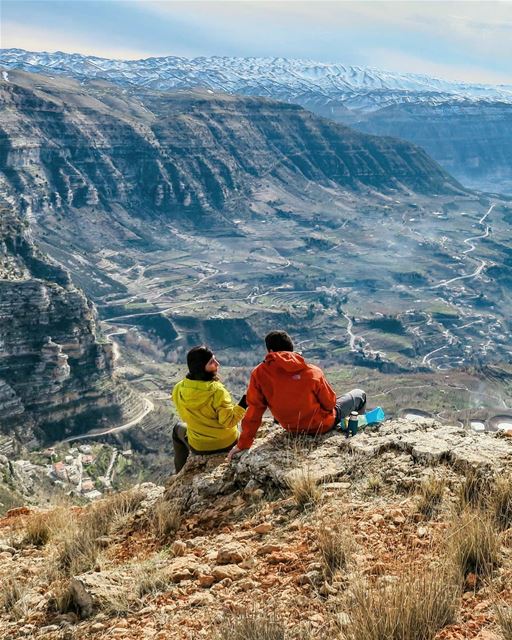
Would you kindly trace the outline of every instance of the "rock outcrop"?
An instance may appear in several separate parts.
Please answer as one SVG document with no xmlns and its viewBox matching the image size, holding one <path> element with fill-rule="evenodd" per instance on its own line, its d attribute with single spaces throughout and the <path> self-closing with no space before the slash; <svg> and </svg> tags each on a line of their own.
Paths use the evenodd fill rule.
<svg viewBox="0 0 512 640">
<path fill-rule="evenodd" d="M 127 388 L 114 379 L 114 360 L 113 345 L 100 337 L 97 329 L 95 308 L 73 284 L 67 272 L 40 253 L 31 240 L 28 228 L 20 216 L 5 208 L 0 211 L 0 431 L 4 434 L 15 435 L 19 441 L 27 443 L 32 440 L 53 441 L 74 433 L 116 423 L 135 414 L 139 408 L 139 401 Z"/>
<path fill-rule="evenodd" d="M 413 484 L 418 475 L 418 471 L 444 463 L 461 474 L 471 468 L 493 475 L 500 473 L 512 464 L 512 438 L 499 438 L 495 434 L 471 432 L 460 426 L 444 425 L 431 419 L 412 421 L 399 419 L 386 422 L 377 428 L 368 427 L 356 437 L 348 439 L 339 431 L 332 431 L 316 440 L 291 436 L 278 426 L 267 424 L 265 438 L 258 439 L 251 450 L 240 454 L 231 465 L 223 464 L 224 456 L 199 456 L 190 458 L 182 472 L 171 479 L 167 491 L 169 496 L 180 499 L 193 512 L 204 510 L 214 496 L 225 495 L 242 488 L 250 494 L 286 490 L 297 471 L 306 468 L 318 483 L 342 483 L 362 473 L 370 461 L 374 460 L 382 473 L 389 472 L 398 484 Z M 390 452 L 395 455 L 390 458 L 385 456 Z"/>
</svg>

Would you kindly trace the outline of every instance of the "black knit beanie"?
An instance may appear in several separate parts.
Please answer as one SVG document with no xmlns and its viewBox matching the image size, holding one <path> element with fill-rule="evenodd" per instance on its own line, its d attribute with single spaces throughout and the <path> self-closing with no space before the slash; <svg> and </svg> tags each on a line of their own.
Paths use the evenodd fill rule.
<svg viewBox="0 0 512 640">
<path fill-rule="evenodd" d="M 212 373 L 206 372 L 205 367 L 206 365 L 214 355 L 212 351 L 206 345 L 202 345 L 192 348 L 187 354 L 187 363 L 189 371 L 188 378 L 198 380 L 208 380 L 213 378 Z"/>
</svg>

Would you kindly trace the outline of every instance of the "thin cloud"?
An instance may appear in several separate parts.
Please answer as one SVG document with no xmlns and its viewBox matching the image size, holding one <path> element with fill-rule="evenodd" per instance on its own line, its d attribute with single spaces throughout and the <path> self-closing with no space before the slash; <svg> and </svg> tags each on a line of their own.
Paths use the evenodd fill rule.
<svg viewBox="0 0 512 640">
<path fill-rule="evenodd" d="M 406 55 L 400 52 L 396 52 L 385 49 L 373 49 L 369 56 L 379 60 L 379 68 L 383 70 L 408 73 L 422 74 L 437 78 L 461 82 L 488 84 L 512 84 L 510 75 L 493 72 L 486 68 L 468 65 L 458 65 L 439 63 L 418 56 Z"/>
<path fill-rule="evenodd" d="M 104 41 L 96 42 L 90 38 L 81 38 L 74 35 L 68 36 L 58 29 L 40 28 L 10 21 L 2 21 L 1 32 L 2 48 L 19 48 L 31 51 L 44 51 L 49 52 L 62 51 L 68 53 L 78 53 L 116 59 L 138 59 L 149 56 L 149 52 L 116 45 L 105 45 Z"/>
</svg>

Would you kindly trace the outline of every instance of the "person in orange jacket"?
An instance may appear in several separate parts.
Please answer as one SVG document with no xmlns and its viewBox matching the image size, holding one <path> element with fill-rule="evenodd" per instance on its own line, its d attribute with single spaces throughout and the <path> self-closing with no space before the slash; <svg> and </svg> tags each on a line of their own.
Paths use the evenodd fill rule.
<svg viewBox="0 0 512 640">
<path fill-rule="evenodd" d="M 289 335 L 284 331 L 272 331 L 264 338 L 268 353 L 264 360 L 252 371 L 247 391 L 246 399 L 248 407 L 241 424 L 241 433 L 237 443 L 228 454 L 228 460 L 238 453 L 251 447 L 265 410 L 269 409 L 277 422 L 286 430 L 293 433 L 314 435 L 326 433 L 337 425 L 354 410 L 363 414 L 366 403 L 366 393 L 361 389 L 354 389 L 342 396 L 338 397 L 326 379 L 321 369 L 314 365 L 308 364 L 300 354 L 293 351 L 293 343 Z"/>
</svg>

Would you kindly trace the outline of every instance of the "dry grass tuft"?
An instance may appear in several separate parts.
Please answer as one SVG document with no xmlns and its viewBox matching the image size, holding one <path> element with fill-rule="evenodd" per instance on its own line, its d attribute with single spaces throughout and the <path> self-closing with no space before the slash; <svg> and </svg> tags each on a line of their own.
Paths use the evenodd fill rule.
<svg viewBox="0 0 512 640">
<path fill-rule="evenodd" d="M 512 475 L 497 478 L 495 482 L 492 490 L 489 496 L 488 505 L 489 510 L 495 519 L 500 529 L 505 530 L 512 526 Z"/>
<path fill-rule="evenodd" d="M 454 569 L 463 581 L 471 573 L 475 574 L 480 579 L 491 575 L 493 571 L 500 563 L 500 544 L 499 535 L 493 519 L 483 512 L 477 512 L 466 510 L 454 522 L 449 540 L 449 558 L 453 564 Z"/>
<path fill-rule="evenodd" d="M 436 513 L 442 502 L 446 488 L 446 481 L 442 478 L 437 478 L 434 476 L 430 476 L 430 477 L 422 481 L 419 487 L 417 505 L 416 505 L 418 512 L 424 515 L 425 517 L 430 518 Z"/>
<path fill-rule="evenodd" d="M 503 636 L 503 640 L 512 640 L 512 606 L 500 606 L 496 608 L 496 614 L 497 620 Z"/>
<path fill-rule="evenodd" d="M 181 504 L 177 501 L 163 498 L 156 502 L 150 516 L 150 525 L 157 539 L 164 544 L 167 544 L 173 540 L 182 523 L 182 511 Z"/>
<path fill-rule="evenodd" d="M 303 466 L 290 473 L 287 477 L 286 482 L 298 507 L 302 509 L 313 507 L 319 503 L 322 497 L 322 491 L 317 480 L 309 467 Z"/>
<path fill-rule="evenodd" d="M 97 541 L 97 537 L 92 530 L 88 528 L 71 530 L 70 535 L 62 541 L 61 547 L 56 559 L 56 567 L 59 573 L 66 575 L 76 575 L 95 568 L 100 554 L 100 547 Z"/>
<path fill-rule="evenodd" d="M 490 490 L 490 480 L 481 469 L 470 467 L 467 471 L 463 482 L 458 491 L 458 505 L 459 511 L 463 511 L 468 508 L 484 508 L 486 504 Z"/>
<path fill-rule="evenodd" d="M 14 578 L 9 578 L 4 582 L 2 582 L 0 589 L 0 611 L 10 614 L 17 618 L 22 617 L 25 609 L 23 604 L 26 593 L 26 589 Z"/>
<path fill-rule="evenodd" d="M 134 591 L 139 598 L 149 594 L 155 594 L 166 591 L 171 583 L 171 580 L 167 571 L 163 568 L 158 568 L 154 566 L 141 566 L 136 572 L 134 576 L 135 585 L 134 587 Z"/>
<path fill-rule="evenodd" d="M 432 640 L 438 631 L 454 620 L 459 590 L 448 573 L 442 571 L 434 572 L 427 571 L 419 574 L 407 574 L 391 584 L 380 583 L 371 585 L 360 583 L 352 591 L 353 600 L 348 611 L 350 619 L 344 630 L 344 640 Z"/>
<path fill-rule="evenodd" d="M 26 522 L 25 533 L 22 543 L 24 545 L 32 545 L 38 547 L 42 547 L 49 541 L 52 532 L 50 524 L 50 517 L 48 512 L 37 512 L 30 515 Z"/>
<path fill-rule="evenodd" d="M 218 630 L 218 636 L 219 640 L 287 640 L 286 626 L 274 617 L 267 614 L 252 612 L 239 614 L 236 618 L 231 618 L 223 623 Z"/>
<path fill-rule="evenodd" d="M 103 595 L 100 605 L 102 611 L 110 616 L 126 616 L 134 611 L 136 605 L 131 591 L 123 588 L 119 588 L 117 589 L 112 589 Z"/>
<path fill-rule="evenodd" d="M 371 474 L 367 479 L 367 491 L 372 494 L 378 494 L 382 490 L 383 484 L 383 480 L 381 476 L 377 474 Z"/>
<path fill-rule="evenodd" d="M 130 491 L 110 496 L 94 504 L 85 512 L 80 520 L 67 528 L 61 536 L 61 543 L 55 564 L 57 571 L 65 575 L 75 575 L 95 568 L 101 549 L 100 538 L 117 529 L 128 524 L 144 498 L 144 494 L 136 491 Z"/>
<path fill-rule="evenodd" d="M 350 532 L 341 528 L 329 528 L 323 527 L 318 529 L 317 534 L 318 546 L 324 566 L 324 573 L 328 578 L 332 578 L 336 572 L 346 569 L 348 559 L 352 548 Z"/>
</svg>

